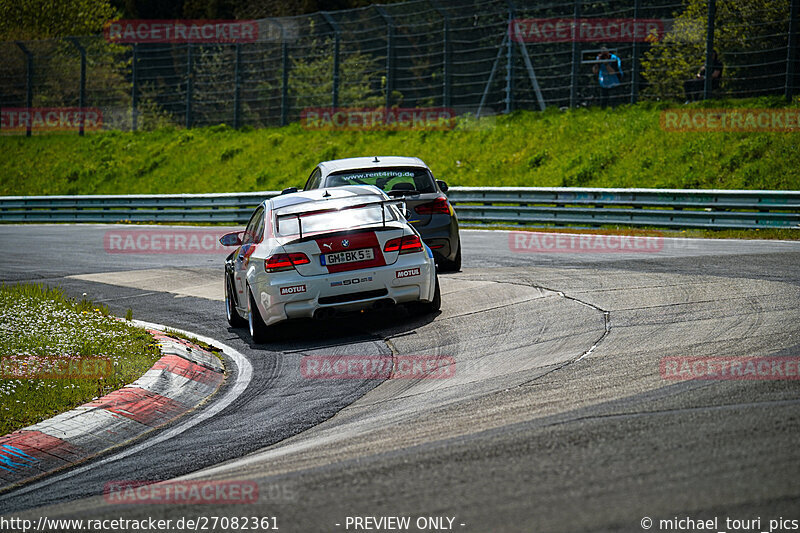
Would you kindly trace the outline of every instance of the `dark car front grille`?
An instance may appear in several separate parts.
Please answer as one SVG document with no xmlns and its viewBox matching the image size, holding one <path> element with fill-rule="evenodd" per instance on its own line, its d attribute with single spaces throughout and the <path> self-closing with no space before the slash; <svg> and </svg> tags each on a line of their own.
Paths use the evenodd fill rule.
<svg viewBox="0 0 800 533">
<path fill-rule="evenodd" d="M 382 289 L 366 291 L 323 297 L 319 298 L 318 302 L 323 305 L 370 299 L 385 296 L 389 293 L 386 288 Z"/>
</svg>

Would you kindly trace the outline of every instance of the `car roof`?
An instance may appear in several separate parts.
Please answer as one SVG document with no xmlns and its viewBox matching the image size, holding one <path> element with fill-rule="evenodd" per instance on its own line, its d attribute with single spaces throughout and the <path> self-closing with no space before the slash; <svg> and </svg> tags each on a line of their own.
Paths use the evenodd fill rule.
<svg viewBox="0 0 800 533">
<path fill-rule="evenodd" d="M 324 188 L 310 190 L 287 194 L 274 197 L 270 200 L 273 210 L 279 209 L 290 206 L 313 202 L 342 199 L 360 196 L 375 196 L 381 199 L 388 199 L 387 195 L 377 187 L 370 185 L 347 185 L 347 186 Z"/>
<path fill-rule="evenodd" d="M 420 159 L 416 157 L 394 156 L 376 156 L 372 157 L 360 157 L 340 159 L 321 162 L 318 166 L 321 170 L 324 177 L 334 172 L 349 170 L 372 169 L 389 168 L 401 166 L 406 167 L 419 167 L 428 169 L 427 165 Z"/>
</svg>

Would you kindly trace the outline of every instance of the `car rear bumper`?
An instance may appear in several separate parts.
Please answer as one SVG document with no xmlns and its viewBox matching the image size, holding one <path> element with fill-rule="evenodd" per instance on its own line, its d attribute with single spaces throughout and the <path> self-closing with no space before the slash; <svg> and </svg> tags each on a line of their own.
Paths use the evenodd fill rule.
<svg viewBox="0 0 800 533">
<path fill-rule="evenodd" d="M 429 222 L 424 225 L 413 225 L 419 232 L 423 240 L 432 250 L 436 255 L 453 261 L 458 250 L 459 234 L 457 219 L 453 216 L 441 214 L 432 216 Z"/>
<path fill-rule="evenodd" d="M 433 259 L 426 254 L 417 253 L 399 257 L 394 264 L 381 267 L 308 277 L 299 276 L 295 271 L 274 274 L 260 273 L 251 280 L 254 296 L 265 323 L 269 325 L 288 319 L 303 318 L 381 307 L 387 305 L 432 300 L 435 287 L 435 267 Z"/>
</svg>

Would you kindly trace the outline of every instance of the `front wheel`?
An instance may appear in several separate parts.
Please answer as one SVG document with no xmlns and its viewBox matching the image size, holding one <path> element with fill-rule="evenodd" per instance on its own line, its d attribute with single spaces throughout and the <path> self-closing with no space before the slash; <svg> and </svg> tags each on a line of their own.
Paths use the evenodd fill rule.
<svg viewBox="0 0 800 533">
<path fill-rule="evenodd" d="M 248 288 L 247 292 L 248 296 L 248 321 L 249 331 L 253 342 L 258 344 L 266 342 L 269 340 L 269 328 L 264 321 L 256 304 L 251 290 Z"/>
</svg>

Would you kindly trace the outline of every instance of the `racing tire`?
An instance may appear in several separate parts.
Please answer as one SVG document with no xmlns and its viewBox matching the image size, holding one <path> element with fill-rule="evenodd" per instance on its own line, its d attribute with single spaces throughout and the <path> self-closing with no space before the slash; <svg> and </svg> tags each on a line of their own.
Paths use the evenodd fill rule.
<svg viewBox="0 0 800 533">
<path fill-rule="evenodd" d="M 251 337 L 254 343 L 259 344 L 267 342 L 270 337 L 270 329 L 263 320 L 258 309 L 251 291 L 248 286 L 247 294 L 248 296 L 248 324 Z"/>
<path fill-rule="evenodd" d="M 247 325 L 247 321 L 240 316 L 236 310 L 233 298 L 233 294 L 232 283 L 230 277 L 226 275 L 225 278 L 225 296 L 226 318 L 230 326 L 234 328 L 242 328 Z"/>
<path fill-rule="evenodd" d="M 443 258 L 439 262 L 441 272 L 460 272 L 462 264 L 461 247 L 460 239 L 459 238 L 457 252 L 453 261 Z"/>
<path fill-rule="evenodd" d="M 435 281 L 435 288 L 433 300 L 429 302 L 422 302 L 422 308 L 425 313 L 434 313 L 439 311 L 441 307 L 441 297 L 438 276 L 436 276 Z"/>
</svg>

